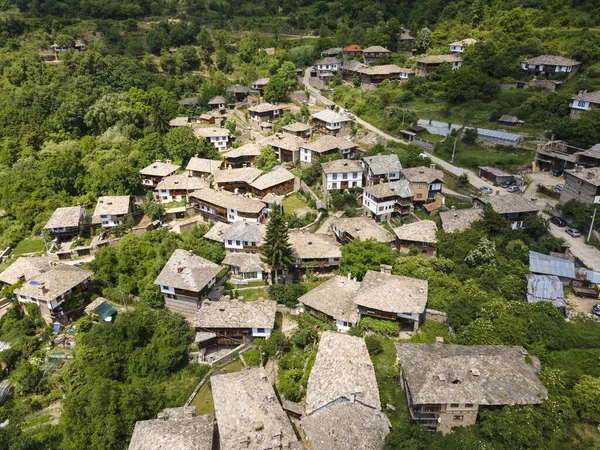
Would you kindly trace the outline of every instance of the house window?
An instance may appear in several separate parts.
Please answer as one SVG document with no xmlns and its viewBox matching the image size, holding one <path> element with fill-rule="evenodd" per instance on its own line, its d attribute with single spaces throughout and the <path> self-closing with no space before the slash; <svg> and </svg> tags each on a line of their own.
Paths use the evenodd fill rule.
<svg viewBox="0 0 600 450">
<path fill-rule="evenodd" d="M 236 243 L 237 246 L 240 246 L 241 245 L 241 241 L 237 240 Z"/>
<path fill-rule="evenodd" d="M 578 101 L 577 104 L 578 107 L 585 107 L 585 101 Z"/>
<path fill-rule="evenodd" d="M 248 272 L 244 273 L 244 279 L 256 279 L 257 277 L 257 272 Z"/>
<path fill-rule="evenodd" d="M 257 328 L 257 333 L 264 333 L 265 331 L 265 329 L 263 328 Z"/>
<path fill-rule="evenodd" d="M 353 181 L 352 183 L 352 187 L 356 187 L 357 186 L 357 182 Z"/>
<path fill-rule="evenodd" d="M 331 183 L 331 189 L 337 189 L 337 184 L 338 183 L 335 182 Z"/>
<path fill-rule="evenodd" d="M 463 420 L 463 415 L 454 415 L 453 418 L 453 422 L 462 422 Z"/>
<path fill-rule="evenodd" d="M 335 180 L 337 180 L 337 173 L 333 173 L 332 175 L 332 179 Z"/>
<path fill-rule="evenodd" d="M 459 404 L 457 403 L 451 403 L 450 406 L 452 408 L 458 408 L 459 406 Z"/>
<path fill-rule="evenodd" d="M 424 187 L 424 183 L 418 183 L 417 187 L 419 188 L 417 189 L 422 189 Z"/>
<path fill-rule="evenodd" d="M 232 245 L 232 240 L 228 240 L 228 245 Z"/>
<path fill-rule="evenodd" d="M 416 197 L 417 199 L 421 199 L 422 198 L 422 194 L 417 194 Z"/>
<path fill-rule="evenodd" d="M 465 408 L 472 408 L 473 406 L 473 404 L 471 403 L 465 403 Z"/>
<path fill-rule="evenodd" d="M 348 174 L 347 173 L 343 173 L 343 178 L 344 180 L 348 178 Z"/>
</svg>

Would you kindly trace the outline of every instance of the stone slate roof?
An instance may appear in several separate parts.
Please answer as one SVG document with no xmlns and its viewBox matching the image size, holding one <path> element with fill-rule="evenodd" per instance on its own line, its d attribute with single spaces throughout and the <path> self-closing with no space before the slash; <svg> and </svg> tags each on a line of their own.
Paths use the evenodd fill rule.
<svg viewBox="0 0 600 450">
<path fill-rule="evenodd" d="M 577 66 L 581 64 L 581 62 L 571 59 L 560 56 L 552 55 L 541 55 L 539 56 L 524 60 L 523 63 L 538 65 L 566 66 Z"/>
<path fill-rule="evenodd" d="M 507 115 L 502 115 L 499 120 L 499 122 L 504 123 L 509 123 L 518 124 L 520 121 L 517 116 Z"/>
<path fill-rule="evenodd" d="M 403 68 L 393 64 L 388 65 L 370 66 L 363 68 L 358 68 L 357 72 L 362 73 L 368 75 L 388 75 L 404 73 L 410 74 L 417 72 L 413 69 Z"/>
<path fill-rule="evenodd" d="M 232 224 L 221 222 L 215 222 L 208 232 L 203 236 L 203 238 L 214 241 L 219 242 L 223 242 L 223 236 L 226 231 L 232 226 Z"/>
<path fill-rule="evenodd" d="M 324 174 L 333 173 L 342 173 L 357 172 L 362 173 L 362 166 L 360 162 L 355 160 L 339 159 L 341 160 L 334 160 L 327 162 L 321 164 Z"/>
<path fill-rule="evenodd" d="M 384 175 L 390 172 L 399 172 L 402 168 L 398 155 L 394 154 L 384 155 L 379 154 L 377 155 L 364 157 L 363 160 L 366 165 L 370 168 L 371 172 L 375 175 Z"/>
<path fill-rule="evenodd" d="M 453 232 L 460 232 L 465 230 L 471 226 L 475 222 L 479 220 L 483 217 L 483 210 L 479 208 L 469 208 L 471 209 L 452 210 L 439 213 L 442 224 L 442 228 L 444 232 L 452 233 Z"/>
<path fill-rule="evenodd" d="M 462 62 L 463 59 L 453 54 L 451 55 L 436 55 L 426 56 L 416 60 L 417 63 L 428 64 L 438 64 L 446 62 Z"/>
<path fill-rule="evenodd" d="M 320 409 L 337 402 L 353 402 L 352 397 L 354 396 L 355 401 L 377 410 L 380 410 L 380 397 L 374 369 L 364 339 L 333 331 L 324 331 L 321 336 L 317 356 L 308 381 L 305 413 L 309 415 Z"/>
<path fill-rule="evenodd" d="M 169 162 L 156 161 L 143 169 L 139 171 L 142 175 L 151 176 L 158 176 L 162 177 L 167 176 L 178 170 L 179 166 L 172 164 Z"/>
<path fill-rule="evenodd" d="M 274 105 L 270 103 L 266 102 L 260 104 L 249 107 L 248 110 L 250 112 L 261 113 L 275 111 L 283 109 L 283 107 L 279 105 Z"/>
<path fill-rule="evenodd" d="M 274 204 L 279 205 L 282 203 L 285 197 L 284 195 L 277 195 L 271 192 L 268 192 L 262 199 L 263 202 L 272 205 Z"/>
<path fill-rule="evenodd" d="M 55 210 L 44 227 L 46 229 L 68 227 L 79 227 L 82 223 L 80 219 L 83 211 L 84 216 L 85 214 L 85 208 L 81 206 L 74 206 L 72 207 L 62 207 Z"/>
<path fill-rule="evenodd" d="M 357 60 L 352 60 L 345 64 L 340 67 L 342 70 L 346 70 L 352 72 L 352 71 L 357 72 L 365 69 L 371 67 Z"/>
<path fill-rule="evenodd" d="M 356 305 L 354 301 L 360 287 L 360 282 L 340 276 L 335 276 L 305 294 L 299 298 L 299 302 L 311 308 L 324 313 L 336 320 L 341 320 L 347 322 L 357 323 L 359 318 Z"/>
<path fill-rule="evenodd" d="M 222 160 L 216 160 L 201 158 L 194 156 L 189 161 L 186 170 L 211 174 L 219 170 L 222 164 Z"/>
<path fill-rule="evenodd" d="M 312 118 L 324 122 L 329 123 L 348 122 L 352 120 L 330 109 L 325 109 L 316 113 L 311 114 Z"/>
<path fill-rule="evenodd" d="M 226 230 L 223 231 L 221 241 L 230 240 L 235 240 L 248 241 L 262 243 L 266 232 L 267 225 L 247 222 L 237 222 L 228 226 Z"/>
<path fill-rule="evenodd" d="M 222 267 L 214 263 L 194 254 L 190 251 L 182 249 L 176 249 L 171 256 L 156 279 L 153 284 L 167 286 L 193 292 L 201 292 L 219 272 Z"/>
<path fill-rule="evenodd" d="M 600 167 L 593 167 L 595 168 L 575 169 L 565 170 L 566 173 L 578 179 L 597 187 L 600 186 Z"/>
<path fill-rule="evenodd" d="M 277 133 L 259 142 L 262 147 L 269 145 L 274 148 L 278 148 L 290 151 L 298 151 L 301 146 L 303 146 L 306 140 L 298 136 L 287 133 Z"/>
<path fill-rule="evenodd" d="M 185 126 L 189 125 L 189 121 L 188 123 L 189 118 L 187 117 L 177 117 L 175 118 L 170 120 L 169 122 L 169 126 L 174 127 Z"/>
<path fill-rule="evenodd" d="M 259 367 L 239 372 L 213 375 L 210 380 L 216 416 L 218 423 L 221 450 L 261 450 L 273 448 L 279 448 L 298 449 L 302 448 L 298 441 L 288 418 L 280 404 L 264 369 Z"/>
<path fill-rule="evenodd" d="M 358 403 L 339 403 L 308 416 L 304 416 L 300 422 L 312 450 L 383 450 L 386 436 L 389 432 L 391 426 L 387 417 L 384 413 Z"/>
<path fill-rule="evenodd" d="M 255 157 L 260 155 L 262 147 L 259 143 L 251 142 L 246 144 L 239 147 L 235 148 L 228 152 L 223 155 L 226 160 L 231 159 L 247 156 L 253 156 Z"/>
<path fill-rule="evenodd" d="M 581 100 L 590 102 L 594 104 L 600 104 L 600 91 L 587 92 L 583 91 L 571 97 L 571 100 Z"/>
<path fill-rule="evenodd" d="M 211 414 L 196 415 L 194 406 L 183 407 L 166 409 L 159 413 L 157 419 L 140 421 L 136 423 L 128 450 L 212 450 L 213 442 L 213 432 L 215 416 Z"/>
<path fill-rule="evenodd" d="M 401 241 L 421 242 L 433 244 L 437 242 L 436 234 L 437 230 L 437 226 L 435 222 L 430 220 L 420 220 L 420 221 L 408 224 L 404 224 L 403 226 L 394 228 L 394 231 L 397 237 Z"/>
<path fill-rule="evenodd" d="M 131 206 L 131 196 L 103 196 L 98 198 L 98 200 L 93 216 L 110 215 L 121 215 L 128 214 L 130 210 Z"/>
<path fill-rule="evenodd" d="M 443 171 L 426 167 L 416 167 L 412 168 L 407 168 L 400 170 L 405 178 L 412 183 L 425 183 L 430 184 L 437 180 L 444 181 L 444 175 Z"/>
<path fill-rule="evenodd" d="M 163 178 L 156 186 L 156 190 L 181 190 L 192 191 L 208 187 L 208 182 L 203 178 L 192 176 L 190 173 L 186 172 L 185 173 L 168 176 Z"/>
<path fill-rule="evenodd" d="M 487 197 L 482 197 L 477 200 L 485 204 L 490 204 L 495 211 L 500 214 L 520 213 L 531 212 L 538 212 L 539 210 L 537 205 L 524 197 L 520 195 L 494 195 Z"/>
<path fill-rule="evenodd" d="M 214 173 L 214 180 L 215 184 L 220 184 L 232 182 L 241 182 L 249 184 L 250 183 L 264 173 L 264 172 L 259 169 L 252 167 L 247 167 L 245 168 L 240 168 L 220 170 Z"/>
<path fill-rule="evenodd" d="M 236 267 L 243 273 L 248 272 L 263 272 L 265 264 L 261 260 L 260 255 L 252 253 L 236 252 L 232 253 L 227 253 L 225 257 L 222 262 L 222 265 Z"/>
<path fill-rule="evenodd" d="M 428 282 L 424 280 L 389 274 L 368 270 L 362 281 L 359 291 L 356 298 L 356 304 L 369 309 L 393 313 L 423 313 L 426 307 L 428 296 Z"/>
<path fill-rule="evenodd" d="M 235 84 L 229 87 L 228 87 L 226 91 L 228 92 L 237 93 L 241 93 L 248 94 L 249 92 L 249 88 L 240 84 Z"/>
<path fill-rule="evenodd" d="M 352 149 L 358 147 L 356 144 L 346 139 L 335 136 L 325 135 L 320 137 L 316 140 L 312 142 L 308 142 L 301 145 L 301 147 L 312 151 L 318 153 L 323 153 L 336 150 L 345 150 Z"/>
<path fill-rule="evenodd" d="M 223 137 L 230 137 L 231 135 L 230 131 L 226 128 L 208 127 L 194 127 L 194 135 L 199 138 Z"/>
<path fill-rule="evenodd" d="M 258 190 L 264 190 L 278 185 L 292 180 L 296 177 L 286 169 L 281 167 L 270 172 L 264 173 L 262 175 L 250 182 L 250 186 Z"/>
<path fill-rule="evenodd" d="M 22 296 L 35 298 L 40 300 L 51 301 L 71 290 L 86 280 L 91 278 L 93 272 L 73 266 L 62 263 L 58 263 L 49 270 L 33 277 L 21 287 L 13 292 Z"/>
<path fill-rule="evenodd" d="M 479 169 L 489 173 L 495 176 L 508 177 L 512 177 L 513 175 L 512 174 L 501 169 L 487 166 L 478 166 Z"/>
<path fill-rule="evenodd" d="M 334 226 L 342 232 L 350 234 L 354 238 L 360 238 L 361 240 L 372 239 L 379 242 L 389 243 L 395 241 L 394 235 L 371 219 L 362 216 L 358 217 L 333 219 L 330 226 Z"/>
<path fill-rule="evenodd" d="M 406 180 L 402 179 L 396 181 L 367 186 L 363 189 L 367 192 L 373 195 L 374 197 L 379 199 L 389 197 L 393 197 L 397 196 L 404 199 L 410 198 L 414 196 L 411 184 Z"/>
<path fill-rule="evenodd" d="M 326 57 L 316 61 L 315 65 L 329 65 L 340 64 L 341 62 L 338 58 L 332 57 Z"/>
<path fill-rule="evenodd" d="M 203 302 L 195 317 L 192 322 L 193 327 L 204 329 L 215 329 L 230 328 L 234 329 L 255 328 L 273 328 L 275 323 L 276 307 L 277 303 L 272 300 L 260 300 L 248 302 L 233 299 L 215 301 L 207 300 Z"/>
<path fill-rule="evenodd" d="M 230 192 L 222 190 L 216 190 L 208 188 L 204 188 L 193 193 L 192 197 L 199 199 L 220 207 L 232 209 L 239 212 L 254 213 L 259 213 L 267 206 L 262 202 L 252 198 L 248 198 L 243 196 L 234 194 Z"/>
<path fill-rule="evenodd" d="M 391 51 L 381 46 L 371 46 L 362 50 L 363 53 L 391 53 Z"/>
<path fill-rule="evenodd" d="M 538 404 L 547 398 L 547 391 L 535 374 L 539 364 L 538 358 L 532 357 L 534 364 L 528 364 L 525 359 L 528 352 L 521 346 L 472 346 L 433 344 L 396 344 L 398 358 L 411 393 L 414 404 L 472 403 L 478 405 L 495 405 Z"/>
<path fill-rule="evenodd" d="M 282 128 L 283 130 L 291 132 L 304 132 L 308 131 L 312 129 L 312 126 L 309 125 L 301 122 L 295 122 L 290 124 L 283 127 Z"/>
<path fill-rule="evenodd" d="M 212 105 L 225 104 L 226 102 L 225 98 L 222 96 L 215 96 L 208 101 L 208 105 Z"/>
<path fill-rule="evenodd" d="M 270 79 L 268 77 L 264 77 L 256 80 L 251 83 L 253 85 L 267 85 Z"/>
<path fill-rule="evenodd" d="M 456 41 L 450 44 L 450 46 L 466 46 L 471 45 L 477 43 L 477 40 L 476 40 L 472 38 L 468 38 L 458 41 Z"/>
<path fill-rule="evenodd" d="M 47 271 L 51 270 L 56 261 L 46 256 L 41 256 L 39 257 L 20 257 L 6 269 L 0 273 L 0 282 L 11 285 L 17 283 L 22 277 L 26 282 Z"/>
<path fill-rule="evenodd" d="M 307 232 L 290 230 L 289 235 L 289 242 L 294 250 L 294 254 L 300 259 L 309 260 L 316 259 L 337 258 L 341 258 L 341 253 L 340 246 L 335 239 L 331 238 L 327 235 Z"/>
</svg>

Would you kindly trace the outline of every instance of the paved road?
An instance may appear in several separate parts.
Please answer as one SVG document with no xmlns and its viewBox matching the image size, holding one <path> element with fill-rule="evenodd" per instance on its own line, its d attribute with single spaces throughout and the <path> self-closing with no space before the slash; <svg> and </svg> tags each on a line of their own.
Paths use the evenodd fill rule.
<svg viewBox="0 0 600 450">
<path fill-rule="evenodd" d="M 562 226 L 562 228 L 550 223 L 550 233 L 556 237 L 563 238 L 570 246 L 570 251 L 578 258 L 589 268 L 595 271 L 600 271 L 600 250 L 592 246 L 585 244 L 584 240 L 584 236 L 577 238 L 572 237 L 565 232 L 566 228 Z"/>
</svg>

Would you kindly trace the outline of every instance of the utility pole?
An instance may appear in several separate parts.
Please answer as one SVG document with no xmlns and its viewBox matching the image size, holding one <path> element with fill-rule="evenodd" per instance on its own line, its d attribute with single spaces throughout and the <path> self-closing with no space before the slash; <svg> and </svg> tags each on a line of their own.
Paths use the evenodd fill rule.
<svg viewBox="0 0 600 450">
<path fill-rule="evenodd" d="M 587 240 L 588 240 L 588 243 L 591 239 L 591 235 L 594 227 L 594 223 L 597 209 L 595 206 L 590 227 Z"/>
<path fill-rule="evenodd" d="M 453 149 L 451 160 L 452 164 L 454 161 L 456 148 L 457 142 L 457 137 L 455 137 Z"/>
</svg>

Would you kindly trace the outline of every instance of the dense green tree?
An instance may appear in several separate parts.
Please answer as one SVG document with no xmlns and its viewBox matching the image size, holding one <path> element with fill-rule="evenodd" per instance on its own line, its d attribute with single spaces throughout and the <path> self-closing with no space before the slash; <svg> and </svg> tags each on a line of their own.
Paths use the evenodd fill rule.
<svg viewBox="0 0 600 450">
<path fill-rule="evenodd" d="M 255 161 L 256 167 L 264 171 L 269 171 L 279 163 L 277 156 L 273 148 L 269 145 L 268 145 L 261 149 L 261 154 L 257 157 Z"/>
<path fill-rule="evenodd" d="M 368 270 L 380 271 L 380 264 L 392 265 L 398 255 L 386 244 L 371 239 L 363 240 L 357 238 L 342 247 L 342 258 L 340 262 L 340 272 L 343 274 L 348 274 L 361 280 Z"/>
<path fill-rule="evenodd" d="M 263 247 L 263 253 L 268 263 L 274 271 L 275 281 L 279 282 L 279 275 L 280 271 L 285 272 L 294 265 L 293 249 L 288 241 L 288 225 L 284 222 L 284 218 L 276 207 L 271 213 L 270 221 L 267 226 L 265 237 L 265 243 Z"/>
</svg>

